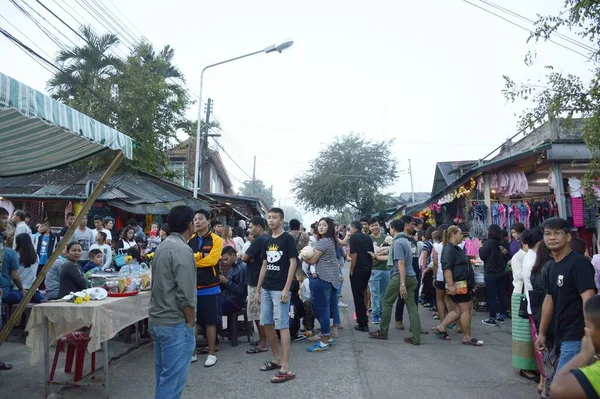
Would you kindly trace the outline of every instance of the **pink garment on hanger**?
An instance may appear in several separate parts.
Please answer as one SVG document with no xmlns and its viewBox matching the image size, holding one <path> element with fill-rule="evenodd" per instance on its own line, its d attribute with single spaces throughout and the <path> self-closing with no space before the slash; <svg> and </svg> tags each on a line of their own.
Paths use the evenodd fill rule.
<svg viewBox="0 0 600 399">
<path fill-rule="evenodd" d="M 472 242 L 470 238 L 466 238 L 464 241 L 464 251 L 467 256 L 470 255 L 471 248 L 472 244 Z"/>
<path fill-rule="evenodd" d="M 477 189 L 479 192 L 483 192 L 484 190 L 484 180 L 483 176 L 479 176 L 477 180 Z"/>
<path fill-rule="evenodd" d="M 508 178 L 508 183 L 507 188 L 505 191 L 505 195 L 510 197 L 511 196 L 517 193 L 517 192 L 516 188 L 518 183 L 517 181 L 518 177 L 517 178 L 517 173 L 512 173 L 512 172 L 507 174 Z"/>
<path fill-rule="evenodd" d="M 498 188 L 498 178 L 497 174 L 494 174 L 490 175 L 490 189 L 494 189 L 497 190 Z"/>
<path fill-rule="evenodd" d="M 571 198 L 572 211 L 573 217 L 573 226 L 576 227 L 583 227 L 584 225 L 583 210 L 583 199 L 584 198 L 581 197 L 577 198 Z"/>
<path fill-rule="evenodd" d="M 526 194 L 529 188 L 527 178 L 524 172 L 520 172 L 521 178 L 520 184 L 519 191 L 521 194 Z"/>
<path fill-rule="evenodd" d="M 530 224 L 531 208 L 527 202 L 526 204 L 526 208 L 527 210 L 524 223 L 526 228 L 526 229 L 530 229 Z"/>
<path fill-rule="evenodd" d="M 505 228 L 506 226 L 506 209 L 504 205 L 503 204 L 499 204 L 498 211 L 499 221 L 499 225 L 501 228 Z"/>
<path fill-rule="evenodd" d="M 508 179 L 508 175 L 505 173 L 499 173 L 498 176 L 498 182 L 499 188 L 502 192 L 506 192 L 509 183 Z"/>
</svg>

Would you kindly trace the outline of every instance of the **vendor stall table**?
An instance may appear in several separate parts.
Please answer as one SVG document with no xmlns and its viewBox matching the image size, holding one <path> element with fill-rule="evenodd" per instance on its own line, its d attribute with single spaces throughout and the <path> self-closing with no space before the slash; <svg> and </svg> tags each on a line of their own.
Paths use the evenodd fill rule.
<svg viewBox="0 0 600 399">
<path fill-rule="evenodd" d="M 108 348 L 108 340 L 114 337 L 124 328 L 148 317 L 148 309 L 150 297 L 150 292 L 142 292 L 135 296 L 119 298 L 109 297 L 103 300 L 78 304 L 61 301 L 53 301 L 37 305 L 33 307 L 27 326 L 28 335 L 26 343 L 32 350 L 29 362 L 34 363 L 39 362 L 42 352 L 44 356 L 45 378 L 45 396 L 49 395 L 50 357 L 50 343 L 54 342 L 72 332 L 85 327 L 89 327 L 90 340 L 87 346 L 87 352 L 92 353 L 102 348 L 104 357 L 105 391 L 105 397 L 109 398 L 109 382 L 108 365 L 109 361 Z"/>
</svg>

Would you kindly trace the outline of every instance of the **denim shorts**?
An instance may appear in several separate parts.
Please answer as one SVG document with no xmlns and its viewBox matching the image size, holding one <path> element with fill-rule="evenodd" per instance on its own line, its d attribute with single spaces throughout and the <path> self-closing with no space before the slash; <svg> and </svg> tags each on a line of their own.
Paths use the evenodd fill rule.
<svg viewBox="0 0 600 399">
<path fill-rule="evenodd" d="M 261 325 L 274 325 L 276 330 L 289 329 L 289 316 L 291 295 L 288 296 L 288 300 L 285 304 L 280 301 L 281 295 L 281 291 L 269 290 L 262 288 L 261 291 Z"/>
</svg>

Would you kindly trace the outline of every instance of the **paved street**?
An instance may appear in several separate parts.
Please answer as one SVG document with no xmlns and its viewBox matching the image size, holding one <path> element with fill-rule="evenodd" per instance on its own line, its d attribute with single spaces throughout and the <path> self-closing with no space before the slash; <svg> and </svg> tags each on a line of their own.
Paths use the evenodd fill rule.
<svg viewBox="0 0 600 399">
<path fill-rule="evenodd" d="M 511 367 L 511 348 L 510 323 L 501 327 L 489 327 L 482 324 L 483 313 L 474 313 L 474 336 L 485 341 L 485 346 L 478 348 L 460 345 L 460 336 L 451 331 L 452 341 L 445 342 L 430 334 L 423 337 L 421 346 L 415 347 L 402 342 L 409 332 L 391 329 L 388 342 L 369 339 L 367 334 L 353 330 L 353 308 L 342 310 L 343 329 L 337 347 L 325 353 L 306 353 L 307 341 L 292 343 L 292 370 L 298 375 L 293 381 L 278 385 L 269 383 L 270 373 L 260 372 L 258 366 L 271 359 L 269 354 L 248 355 L 244 353 L 247 346 L 244 338 L 238 348 L 232 348 L 226 341 L 222 344 L 217 365 L 208 369 L 203 366 L 204 357 L 199 355 L 199 361 L 192 365 L 183 398 L 211 397 L 244 398 L 284 397 L 323 398 L 349 397 L 362 398 L 507 398 L 516 399 L 536 397 L 535 385 L 523 379 Z M 152 398 L 154 385 L 153 352 L 151 346 L 146 346 L 120 359 L 110 367 L 112 398 Z M 0 358 L 14 363 L 15 370 L 0 373 L 0 398 L 29 399 L 43 396 L 43 366 L 32 367 L 27 363 L 28 352 L 23 342 L 14 338 L 0 349 Z M 84 387 L 64 390 L 63 399 L 87 398 L 92 399 L 104 397 L 102 387 Z M 423 328 L 431 328 L 434 324 L 429 311 L 421 308 Z M 345 285 L 344 291 L 346 302 L 351 302 L 349 286 Z M 123 344 L 111 342 L 111 350 L 123 350 Z"/>
</svg>

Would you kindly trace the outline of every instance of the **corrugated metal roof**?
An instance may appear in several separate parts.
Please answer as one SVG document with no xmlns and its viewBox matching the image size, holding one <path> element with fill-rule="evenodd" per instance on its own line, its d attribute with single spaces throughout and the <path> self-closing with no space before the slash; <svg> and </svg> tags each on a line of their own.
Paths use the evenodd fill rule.
<svg viewBox="0 0 600 399">
<path fill-rule="evenodd" d="M 36 198 L 79 199 L 85 196 L 85 185 L 90 180 L 97 183 L 100 179 L 103 171 L 99 170 L 89 170 L 79 167 L 68 166 L 58 169 L 23 176 L 0 178 L 0 196 L 8 198 Z M 192 192 L 167 180 L 141 172 L 117 171 L 109 180 L 98 200 L 111 201 L 118 201 L 132 206 L 158 204 L 150 210 L 166 209 L 170 204 L 181 203 L 193 199 Z M 191 202 L 198 205 L 197 199 Z M 143 210 L 143 206 L 134 209 Z M 206 202 L 199 200 L 207 207 Z"/>
</svg>

